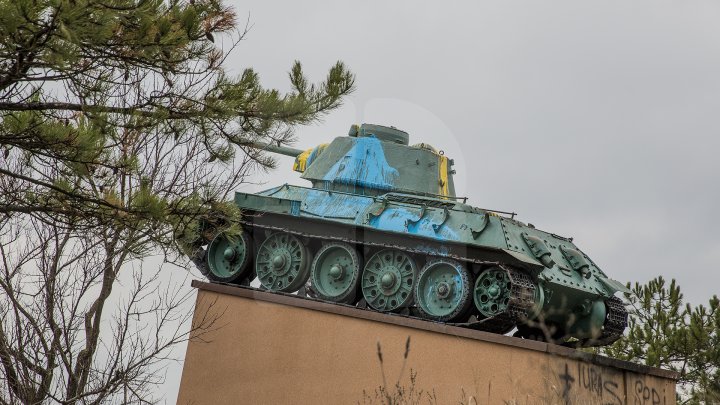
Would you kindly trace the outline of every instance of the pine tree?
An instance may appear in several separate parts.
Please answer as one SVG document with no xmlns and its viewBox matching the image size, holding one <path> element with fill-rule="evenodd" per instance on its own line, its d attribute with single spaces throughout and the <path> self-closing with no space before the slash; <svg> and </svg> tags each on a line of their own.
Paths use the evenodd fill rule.
<svg viewBox="0 0 720 405">
<path fill-rule="evenodd" d="M 322 82 L 312 85 L 297 62 L 290 68 L 288 93 L 262 87 L 257 73 L 250 68 L 233 77 L 225 69 L 227 55 L 244 36 L 231 9 L 219 0 L 0 0 L 0 297 L 0 403 L 151 403 L 157 399 L 152 387 L 163 380 L 157 368 L 173 344 L 213 326 L 212 318 L 191 332 L 177 327 L 188 315 L 181 305 L 187 295 L 158 284 L 157 269 L 141 270 L 137 260 L 156 253 L 168 261 L 184 261 L 218 231 L 238 231 L 240 214 L 228 197 L 256 170 L 272 167 L 274 161 L 249 145 L 257 141 L 281 144 L 292 141 L 295 126 L 315 122 L 337 106 L 353 88 L 354 76 L 338 61 Z"/>
<path fill-rule="evenodd" d="M 354 76 L 339 62 L 331 69 L 325 81 L 312 86 L 296 61 L 289 74 L 292 90 L 288 93 L 263 88 L 256 72 L 248 68 L 235 78 L 225 71 L 226 48 L 233 49 L 246 33 L 237 29 L 234 11 L 219 0 L 15 0 L 0 2 L 0 156 L 0 212 L 43 214 L 88 221 L 91 227 L 97 221 L 119 220 L 136 227 L 151 221 L 154 229 L 168 230 L 158 223 L 184 229 L 187 216 L 206 210 L 211 204 L 226 210 L 219 198 L 227 191 L 213 189 L 211 180 L 197 183 L 194 194 L 160 193 L 152 185 L 136 152 L 141 142 L 179 145 L 199 141 L 207 166 L 225 173 L 241 152 L 244 166 L 271 167 L 274 160 L 247 146 L 258 140 L 280 144 L 293 140 L 293 126 L 316 121 L 325 113 L 339 106 L 343 97 L 353 89 Z M 235 174 L 246 169 L 234 167 Z M 130 182 L 122 186 L 121 177 Z"/>
<path fill-rule="evenodd" d="M 632 289 L 632 293 L 625 296 L 631 305 L 628 331 L 626 336 L 610 346 L 599 351 L 608 356 L 672 370 L 679 372 L 679 398 L 681 403 L 694 404 L 720 404 L 720 302 L 715 295 L 709 301 L 708 306 L 700 305 L 695 306 L 683 302 L 683 295 L 674 278 L 668 286 L 664 278 L 658 277 L 643 285 L 636 283 Z"/>
</svg>

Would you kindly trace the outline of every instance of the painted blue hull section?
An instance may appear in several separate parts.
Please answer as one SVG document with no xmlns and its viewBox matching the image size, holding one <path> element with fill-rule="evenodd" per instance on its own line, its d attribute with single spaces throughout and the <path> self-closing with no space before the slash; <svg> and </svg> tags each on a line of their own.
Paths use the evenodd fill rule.
<svg viewBox="0 0 720 405">
<path fill-rule="evenodd" d="M 258 193 L 262 195 L 291 200 L 300 201 L 300 216 L 305 216 L 342 222 L 351 225 L 369 227 L 374 229 L 401 234 L 408 234 L 443 242 L 469 243 L 467 239 L 462 237 L 451 226 L 444 226 L 435 230 L 433 226 L 440 222 L 441 211 L 433 211 L 418 220 L 419 214 L 418 206 L 393 206 L 385 208 L 379 216 L 368 215 L 377 203 L 377 199 L 370 196 L 357 195 L 314 189 L 289 186 L 282 186 Z M 492 246 L 499 249 L 506 248 L 503 246 Z"/>
</svg>

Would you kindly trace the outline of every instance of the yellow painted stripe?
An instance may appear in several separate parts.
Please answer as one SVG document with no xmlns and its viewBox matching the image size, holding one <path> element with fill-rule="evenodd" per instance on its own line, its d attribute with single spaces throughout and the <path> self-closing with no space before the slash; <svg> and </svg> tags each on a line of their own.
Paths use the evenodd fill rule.
<svg viewBox="0 0 720 405">
<path fill-rule="evenodd" d="M 448 171 L 448 158 L 442 155 L 438 155 L 439 159 L 439 181 L 440 187 L 439 194 L 443 196 L 449 196 Z"/>
<path fill-rule="evenodd" d="M 324 143 L 314 148 L 307 149 L 299 155 L 297 156 L 293 166 L 293 170 L 299 172 L 304 172 L 309 164 L 312 164 L 312 161 L 327 147 L 328 143 Z"/>
<path fill-rule="evenodd" d="M 296 157 L 293 167 L 293 170 L 297 172 L 301 172 L 301 173 L 305 171 L 306 167 L 307 160 L 310 155 L 314 149 L 315 148 L 311 148 L 306 150 Z"/>
</svg>

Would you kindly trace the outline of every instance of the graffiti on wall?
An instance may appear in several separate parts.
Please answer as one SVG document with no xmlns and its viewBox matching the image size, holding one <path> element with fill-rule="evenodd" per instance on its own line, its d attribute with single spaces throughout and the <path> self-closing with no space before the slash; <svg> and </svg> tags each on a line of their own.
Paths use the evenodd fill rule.
<svg viewBox="0 0 720 405">
<path fill-rule="evenodd" d="M 564 362 L 563 367 L 558 368 L 557 376 L 563 401 L 568 404 L 572 403 L 578 399 L 590 400 L 594 403 L 605 405 L 621 405 L 625 404 L 632 405 L 667 405 L 674 402 L 668 401 L 663 390 L 656 387 L 646 381 L 645 377 L 631 373 L 626 374 L 579 361 L 577 362 Z M 625 400 L 627 394 L 627 403 Z"/>
<path fill-rule="evenodd" d="M 600 403 L 604 405 L 623 405 L 624 401 L 622 374 L 614 373 L 610 374 L 602 370 L 604 369 L 586 363 L 578 362 L 574 366 L 566 362 L 563 370 L 558 376 L 562 386 L 562 397 L 566 402 L 570 402 L 571 398 L 577 396 L 594 398 Z"/>
<path fill-rule="evenodd" d="M 634 405 L 666 405 L 666 399 L 664 395 L 661 395 L 659 391 L 654 387 L 649 386 L 641 379 L 635 379 L 633 386 L 633 396 L 632 400 Z"/>
</svg>

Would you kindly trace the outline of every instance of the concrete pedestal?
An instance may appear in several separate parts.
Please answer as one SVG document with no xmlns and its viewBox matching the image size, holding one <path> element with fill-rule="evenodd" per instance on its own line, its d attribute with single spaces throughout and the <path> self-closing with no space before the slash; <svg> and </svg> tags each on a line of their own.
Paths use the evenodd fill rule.
<svg viewBox="0 0 720 405">
<path fill-rule="evenodd" d="M 193 286 L 199 289 L 193 325 L 209 325 L 210 329 L 198 331 L 188 345 L 177 404 L 382 404 L 380 387 L 385 386 L 391 396 L 397 394 L 396 383 L 404 390 L 406 396 L 422 397 L 421 403 L 454 404 L 641 404 L 666 405 L 675 403 L 675 373 L 597 356 L 558 346 L 364 310 L 242 288 L 194 281 Z M 410 340 L 408 356 L 404 359 L 408 336 Z M 378 344 L 382 353 L 382 364 L 378 356 Z"/>
</svg>

